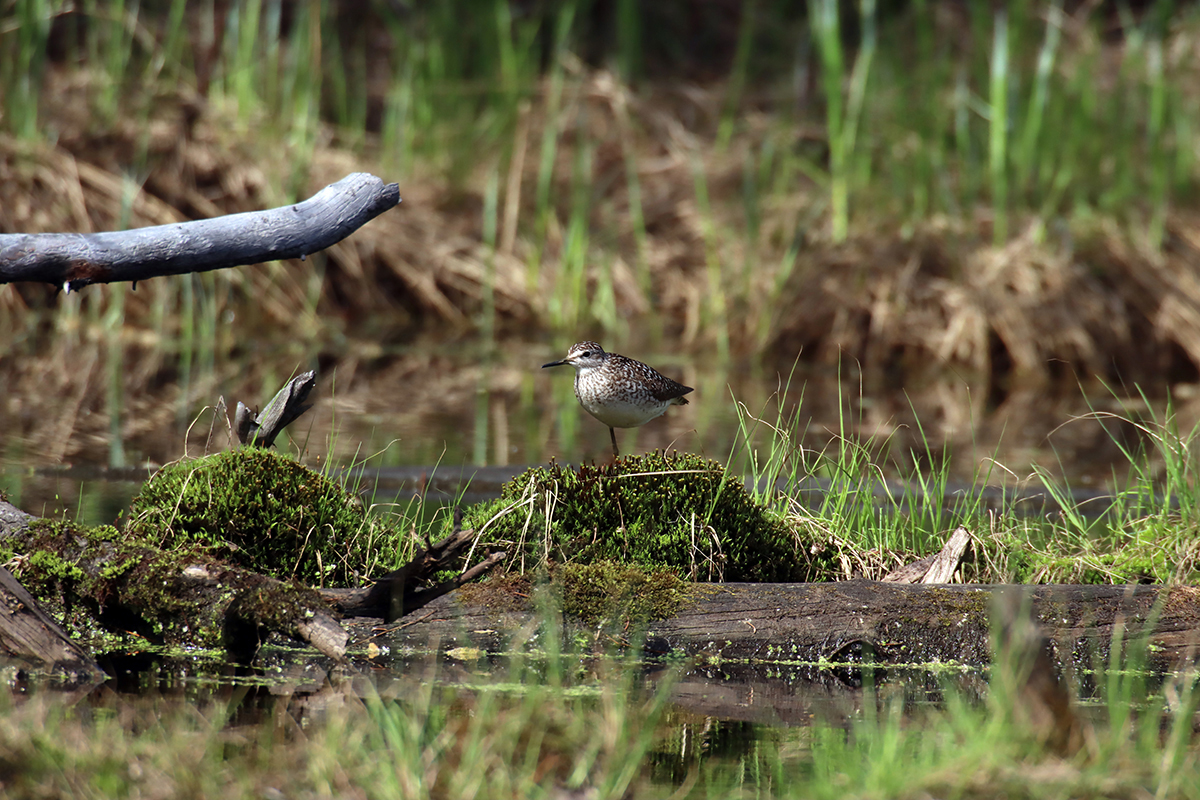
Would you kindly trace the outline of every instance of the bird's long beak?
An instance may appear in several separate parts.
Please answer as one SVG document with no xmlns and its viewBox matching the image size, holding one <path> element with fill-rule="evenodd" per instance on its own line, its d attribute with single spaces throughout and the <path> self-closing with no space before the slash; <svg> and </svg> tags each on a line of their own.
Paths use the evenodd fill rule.
<svg viewBox="0 0 1200 800">
<path fill-rule="evenodd" d="M 541 367 L 544 368 L 553 367 L 567 364 L 571 363 L 569 361 L 564 359 L 565 360 L 556 361 L 545 364 Z"/>
</svg>

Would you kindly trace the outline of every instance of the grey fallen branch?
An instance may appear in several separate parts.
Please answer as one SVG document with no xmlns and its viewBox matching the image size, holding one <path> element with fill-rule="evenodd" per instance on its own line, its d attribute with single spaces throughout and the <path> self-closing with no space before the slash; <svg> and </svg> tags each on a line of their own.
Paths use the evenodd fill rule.
<svg viewBox="0 0 1200 800">
<path fill-rule="evenodd" d="M 400 201 L 398 184 L 385 184 L 381 178 L 365 173 L 354 173 L 321 190 L 307 200 L 279 208 L 117 232 L 92 233 L 0 234 L 0 284 L 22 281 L 45 282 L 72 292 L 93 283 L 134 282 L 156 277 L 206 271 L 291 258 L 301 258 L 335 244 Z"/>
<path fill-rule="evenodd" d="M 506 552 L 496 552 L 454 578 L 433 586 L 422 586 L 418 578 L 430 576 L 456 561 L 474 541 L 475 531 L 459 529 L 456 519 L 455 531 L 444 539 L 416 552 L 408 564 L 381 577 L 372 586 L 353 589 L 323 589 L 318 591 L 324 599 L 347 616 L 381 617 L 389 623 L 426 605 L 435 599 L 486 574 L 506 558 Z"/>
</svg>

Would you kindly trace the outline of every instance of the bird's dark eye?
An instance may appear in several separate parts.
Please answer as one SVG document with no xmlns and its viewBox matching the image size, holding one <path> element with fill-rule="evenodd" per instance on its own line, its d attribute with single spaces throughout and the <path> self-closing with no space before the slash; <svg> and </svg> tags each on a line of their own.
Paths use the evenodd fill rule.
<svg viewBox="0 0 1200 800">
<path fill-rule="evenodd" d="M 586 358 L 591 356 L 592 355 L 591 351 L 586 350 L 581 353 L 581 357 L 582 357 Z"/>
</svg>

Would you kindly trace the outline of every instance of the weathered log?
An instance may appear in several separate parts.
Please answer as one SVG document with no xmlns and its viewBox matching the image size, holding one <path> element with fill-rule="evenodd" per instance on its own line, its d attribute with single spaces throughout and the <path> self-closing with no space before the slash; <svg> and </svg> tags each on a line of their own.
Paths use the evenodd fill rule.
<svg viewBox="0 0 1200 800">
<path fill-rule="evenodd" d="M 354 173 L 324 188 L 306 201 L 274 209 L 116 232 L 93 233 L 0 234 L 0 284 L 21 281 L 45 282 L 72 292 L 93 283 L 134 282 L 160 276 L 192 273 L 284 259 L 302 258 L 337 243 L 380 214 L 400 203 L 398 184 L 387 184 L 371 174 Z"/>
<path fill-rule="evenodd" d="M 1124 642 L 1145 637 L 1153 666 L 1165 667 L 1194 659 L 1200 642 L 1200 589 L 1194 587 L 1058 585 L 1024 587 L 971 585 L 911 585 L 860 580 L 822 584 L 696 584 L 675 616 L 648 624 L 648 642 L 656 652 L 675 652 L 715 664 L 858 663 L 869 660 L 884 666 L 944 662 L 977 665 L 989 663 L 989 608 L 994 591 L 1029 592 L 1032 610 L 1059 663 L 1103 658 L 1118 629 Z M 429 646 L 433 641 L 448 649 L 462 645 L 489 649 L 505 647 L 503 631 L 516 631 L 529 621 L 532 609 L 528 604 L 491 602 L 486 596 L 469 604 L 454 594 L 429 602 L 422 617 L 398 630 L 377 634 L 365 625 L 350 629 L 355 638 L 391 645 Z"/>
<path fill-rule="evenodd" d="M 40 668 L 46 668 L 74 683 L 97 683 L 106 677 L 98 664 L 80 647 L 74 642 L 6 568 L 0 566 L 0 651 Z"/>
</svg>

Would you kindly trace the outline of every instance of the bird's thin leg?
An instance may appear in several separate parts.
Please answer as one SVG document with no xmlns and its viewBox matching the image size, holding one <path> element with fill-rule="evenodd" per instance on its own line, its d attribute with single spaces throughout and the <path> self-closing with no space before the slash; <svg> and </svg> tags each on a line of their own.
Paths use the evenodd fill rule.
<svg viewBox="0 0 1200 800">
<path fill-rule="evenodd" d="M 619 457 L 617 442 L 615 436 L 615 429 L 610 426 L 610 435 L 612 443 L 614 458 L 615 459 Z"/>
</svg>

